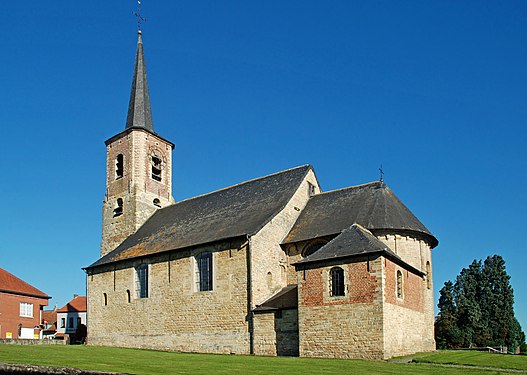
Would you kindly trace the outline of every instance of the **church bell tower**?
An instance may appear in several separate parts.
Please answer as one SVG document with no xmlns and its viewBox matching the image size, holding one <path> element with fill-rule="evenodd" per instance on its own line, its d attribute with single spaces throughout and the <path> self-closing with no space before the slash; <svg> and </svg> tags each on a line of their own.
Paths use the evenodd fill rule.
<svg viewBox="0 0 527 375">
<path fill-rule="evenodd" d="M 172 152 L 174 144 L 158 135 L 153 128 L 145 61 L 144 56 L 141 30 L 139 30 L 134 72 L 126 125 L 124 130 L 106 141 L 107 153 L 106 193 L 103 206 L 101 257 L 112 251 L 134 232 L 158 209 L 174 203 L 171 191 Z"/>
</svg>

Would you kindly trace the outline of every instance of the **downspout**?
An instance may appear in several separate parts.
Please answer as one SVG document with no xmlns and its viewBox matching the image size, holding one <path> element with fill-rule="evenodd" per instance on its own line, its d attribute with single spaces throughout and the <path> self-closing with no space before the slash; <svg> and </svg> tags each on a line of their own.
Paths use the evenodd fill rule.
<svg viewBox="0 0 527 375">
<path fill-rule="evenodd" d="M 247 234 L 246 251 L 247 275 L 247 317 L 249 337 L 249 349 L 250 355 L 254 355 L 254 327 L 252 305 L 252 274 L 251 270 L 252 268 L 251 261 L 250 240 L 250 236 Z"/>
</svg>

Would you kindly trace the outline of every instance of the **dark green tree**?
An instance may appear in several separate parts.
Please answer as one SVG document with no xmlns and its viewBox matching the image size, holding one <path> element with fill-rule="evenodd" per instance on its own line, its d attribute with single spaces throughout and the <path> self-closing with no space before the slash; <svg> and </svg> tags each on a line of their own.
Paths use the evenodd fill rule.
<svg viewBox="0 0 527 375">
<path fill-rule="evenodd" d="M 450 281 L 446 281 L 440 292 L 439 304 L 438 305 L 440 312 L 435 325 L 435 334 L 436 344 L 439 349 L 445 349 L 455 347 L 462 347 L 462 336 L 457 324 L 457 313 L 454 301 L 454 284 Z"/>
<path fill-rule="evenodd" d="M 440 311 L 435 325 L 437 347 L 441 349 L 449 348 L 493 346 L 507 346 L 510 350 L 514 350 L 523 343 L 525 343 L 525 337 L 518 322 L 515 317 L 513 308 L 514 300 L 513 290 L 510 284 L 510 276 L 506 273 L 505 262 L 501 256 L 495 255 L 486 258 L 484 262 L 475 260 L 466 268 L 462 269 L 455 282 L 447 281 L 440 292 L 440 297 L 438 306 Z"/>
</svg>

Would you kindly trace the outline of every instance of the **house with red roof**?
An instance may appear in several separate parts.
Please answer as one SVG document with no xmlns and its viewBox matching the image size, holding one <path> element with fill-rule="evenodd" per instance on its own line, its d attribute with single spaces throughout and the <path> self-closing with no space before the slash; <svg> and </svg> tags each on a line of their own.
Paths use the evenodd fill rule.
<svg viewBox="0 0 527 375">
<path fill-rule="evenodd" d="M 24 281 L 5 270 L 0 267 L 0 338 L 25 339 L 36 339 L 40 338 L 40 324 L 42 317 L 43 308 L 48 305 L 48 301 L 51 297 Z"/>
<path fill-rule="evenodd" d="M 56 336 L 61 337 L 59 336 L 69 335 L 71 339 L 71 342 L 79 341 L 83 341 L 86 335 L 87 301 L 86 296 L 82 296 L 74 295 L 74 298 L 61 308 L 57 310 L 57 332 Z"/>
</svg>

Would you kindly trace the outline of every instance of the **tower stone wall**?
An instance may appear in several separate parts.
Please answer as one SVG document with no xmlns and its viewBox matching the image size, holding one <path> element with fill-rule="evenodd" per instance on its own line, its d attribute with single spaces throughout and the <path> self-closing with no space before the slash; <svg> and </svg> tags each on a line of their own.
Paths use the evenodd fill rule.
<svg viewBox="0 0 527 375">
<path fill-rule="evenodd" d="M 111 139 L 107 143 L 107 164 L 106 193 L 103 205 L 103 221 L 101 251 L 101 257 L 113 250 L 129 236 L 133 233 L 158 209 L 174 203 L 171 193 L 172 145 L 167 141 L 143 129 L 133 129 Z M 155 157 L 161 161 L 160 173 L 155 175 L 154 180 L 152 170 Z M 118 166 L 118 156 L 122 154 L 122 165 Z"/>
</svg>

